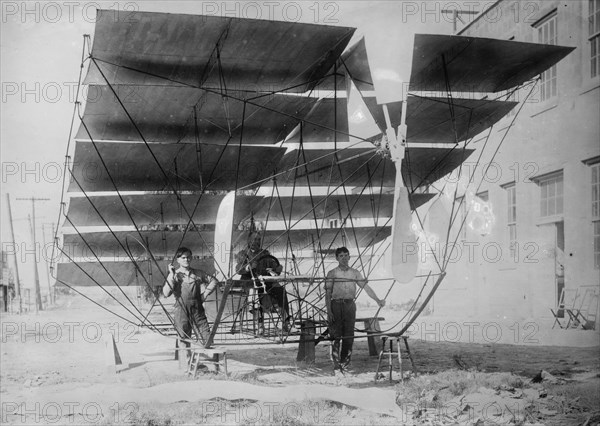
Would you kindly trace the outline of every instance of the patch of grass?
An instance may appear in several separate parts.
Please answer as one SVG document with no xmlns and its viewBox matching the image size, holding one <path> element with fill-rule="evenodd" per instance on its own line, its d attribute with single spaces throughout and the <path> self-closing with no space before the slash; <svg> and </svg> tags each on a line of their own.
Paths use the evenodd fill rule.
<svg viewBox="0 0 600 426">
<path fill-rule="evenodd" d="M 600 380 L 596 379 L 592 381 L 568 383 L 563 385 L 552 385 L 547 387 L 549 393 L 562 400 L 566 405 L 570 405 L 574 409 L 579 409 L 583 412 L 591 412 L 595 410 L 598 410 L 600 398 Z"/>
<path fill-rule="evenodd" d="M 464 381 L 458 381 L 450 383 L 448 387 L 448 391 L 454 396 L 458 396 L 463 394 L 467 388 L 468 385 L 467 382 L 463 380 Z"/>
<path fill-rule="evenodd" d="M 473 392 L 482 387 L 496 389 L 503 387 L 521 388 L 525 387 L 525 382 L 522 377 L 509 373 L 486 373 L 475 371 L 449 370 L 433 374 L 419 376 L 396 386 L 397 401 L 402 404 L 418 404 L 424 407 L 433 407 L 448 401 L 457 396 Z"/>
<path fill-rule="evenodd" d="M 597 377 L 581 382 L 553 383 L 532 384 L 530 379 L 510 373 L 486 373 L 474 371 L 451 370 L 434 374 L 422 375 L 404 383 L 398 384 L 396 388 L 398 405 L 412 409 L 416 413 L 424 412 L 443 406 L 457 397 L 482 392 L 481 388 L 492 390 L 503 390 L 532 388 L 538 391 L 544 389 L 547 396 L 532 400 L 522 397 L 515 400 L 515 404 L 525 404 L 529 416 L 551 426 L 557 426 L 567 424 L 596 424 L 596 418 L 600 419 L 600 411 L 597 406 L 600 399 L 600 381 Z M 516 417 L 517 424 L 523 424 L 524 418 Z M 506 409 L 511 405 L 507 403 Z"/>
<path fill-rule="evenodd" d="M 118 417 L 114 420 L 123 420 L 125 424 L 132 424 L 142 426 L 159 426 L 163 425 L 168 426 L 174 424 L 178 424 L 173 420 L 169 414 L 161 413 L 156 410 L 152 409 L 151 410 L 142 412 L 130 413 L 121 413 L 126 415 L 123 417 L 118 414 L 118 413 L 114 416 Z"/>
<path fill-rule="evenodd" d="M 253 384 L 257 384 L 261 383 L 259 379 L 260 373 L 257 369 L 247 373 L 239 373 L 232 377 L 232 380 L 248 383 Z"/>
</svg>

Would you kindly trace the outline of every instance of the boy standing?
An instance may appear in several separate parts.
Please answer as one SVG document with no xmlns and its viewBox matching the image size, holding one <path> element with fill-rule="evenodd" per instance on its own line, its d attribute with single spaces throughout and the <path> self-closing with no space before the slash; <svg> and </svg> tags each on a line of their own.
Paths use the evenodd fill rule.
<svg viewBox="0 0 600 426">
<path fill-rule="evenodd" d="M 191 340 L 192 328 L 197 336 L 204 344 L 208 339 L 210 331 L 203 304 L 204 300 L 213 292 L 217 284 L 217 280 L 212 276 L 201 270 L 189 267 L 193 256 L 191 250 L 185 247 L 180 247 L 176 253 L 176 259 L 179 265 L 177 270 L 172 264 L 168 265 L 168 275 L 163 290 L 164 297 L 168 297 L 173 293 L 176 299 L 176 304 L 174 314 L 175 326 L 178 334 L 181 339 Z M 186 347 L 190 346 L 190 342 L 185 342 Z"/>
<path fill-rule="evenodd" d="M 364 289 L 369 296 L 381 307 L 385 306 L 385 301 L 379 299 L 358 270 L 352 268 L 348 265 L 350 257 L 349 250 L 345 247 L 339 247 L 335 253 L 339 266 L 328 272 L 325 282 L 325 293 L 330 335 L 333 341 L 331 348 L 331 358 L 334 364 L 334 370 L 344 371 L 350 363 L 354 338 L 354 328 L 356 316 L 356 307 L 355 302 L 357 285 Z M 340 350 L 340 340 L 341 342 L 341 353 Z"/>
</svg>

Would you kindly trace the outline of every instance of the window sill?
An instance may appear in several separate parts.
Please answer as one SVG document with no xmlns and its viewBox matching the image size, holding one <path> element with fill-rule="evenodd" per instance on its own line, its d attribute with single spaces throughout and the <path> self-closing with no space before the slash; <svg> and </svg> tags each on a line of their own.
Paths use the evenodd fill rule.
<svg viewBox="0 0 600 426">
<path fill-rule="evenodd" d="M 529 116 L 533 118 L 544 113 L 556 108 L 558 105 L 557 100 L 553 98 L 553 99 L 546 101 L 545 101 L 540 105 L 538 110 L 537 110 Z"/>
<path fill-rule="evenodd" d="M 593 78 L 590 78 L 587 82 L 583 84 L 582 89 L 579 95 L 583 95 L 596 89 L 600 88 L 600 75 Z"/>
<path fill-rule="evenodd" d="M 541 226 L 555 223 L 564 221 L 564 217 L 561 213 L 561 215 L 548 216 L 548 217 L 541 218 L 537 221 L 536 226 Z"/>
<path fill-rule="evenodd" d="M 508 264 L 502 264 L 498 266 L 498 271 L 512 271 L 517 269 L 516 265 L 512 265 L 507 263 Z"/>
<path fill-rule="evenodd" d="M 511 127 L 511 125 L 509 124 L 505 126 L 502 126 L 504 127 L 498 129 L 497 132 L 499 133 L 505 131 Z"/>
</svg>

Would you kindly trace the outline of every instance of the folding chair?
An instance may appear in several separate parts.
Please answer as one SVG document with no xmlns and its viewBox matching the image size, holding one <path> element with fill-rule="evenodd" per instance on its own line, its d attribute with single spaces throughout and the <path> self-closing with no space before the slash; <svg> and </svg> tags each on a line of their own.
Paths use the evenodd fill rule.
<svg viewBox="0 0 600 426">
<path fill-rule="evenodd" d="M 594 288 L 590 289 L 586 289 L 579 305 L 579 307 L 575 307 L 566 310 L 570 318 L 570 322 L 572 321 L 576 329 L 580 325 L 585 330 L 594 330 L 595 328 L 598 306 L 598 289 Z"/>
<path fill-rule="evenodd" d="M 554 322 L 552 328 L 554 328 L 557 324 L 562 329 L 569 328 L 572 319 L 569 310 L 574 308 L 574 305 L 577 299 L 578 289 L 569 289 L 563 288 L 559 299 L 555 308 L 550 308 L 551 311 L 554 317 Z M 565 319 L 565 312 L 567 312 L 567 320 L 566 324 L 561 323 L 560 319 Z"/>
</svg>

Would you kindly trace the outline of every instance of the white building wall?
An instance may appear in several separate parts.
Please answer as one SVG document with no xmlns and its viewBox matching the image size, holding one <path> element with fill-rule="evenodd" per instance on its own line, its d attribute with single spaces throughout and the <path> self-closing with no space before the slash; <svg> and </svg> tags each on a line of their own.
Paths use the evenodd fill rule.
<svg viewBox="0 0 600 426">
<path fill-rule="evenodd" d="M 600 285 L 600 269 L 594 268 L 591 205 L 591 170 L 583 161 L 600 155 L 600 77 L 590 78 L 587 1 L 510 1 L 497 2 L 489 11 L 464 30 L 460 35 L 538 42 L 537 31 L 532 25 L 555 9 L 557 14 L 558 44 L 577 48 L 558 64 L 558 96 L 541 102 L 539 90 L 534 91 L 523 107 L 494 159 L 494 166 L 478 191 L 487 191 L 496 218 L 490 235 L 482 236 L 468 229 L 466 243 L 476 247 L 474 259 L 469 259 L 464 249 L 460 261 L 448 267 L 448 275 L 434 299 L 435 315 L 452 315 L 459 311 L 481 317 L 543 318 L 551 316 L 549 308 L 554 306 L 558 297 L 555 273 L 555 221 L 564 221 L 565 284 L 567 288 Z M 563 172 L 564 195 L 563 200 L 564 211 L 562 215 L 545 219 L 540 218 L 540 186 L 531 178 L 559 170 Z M 503 185 L 513 182 L 516 186 L 518 258 L 510 258 L 507 222 L 507 195 Z M 481 163 L 489 163 L 491 155 L 514 117 L 508 116 L 495 126 Z M 473 146 L 479 148 L 468 161 L 473 165 L 485 141 L 475 139 Z M 499 248 L 502 252 L 499 260 L 493 252 Z M 519 93 L 519 102 L 524 99 L 525 93 L 522 89 Z M 476 182 L 482 175 L 481 171 L 476 174 Z M 440 232 L 432 226 L 432 232 Z M 449 213 L 448 202 L 445 208 Z"/>
</svg>

